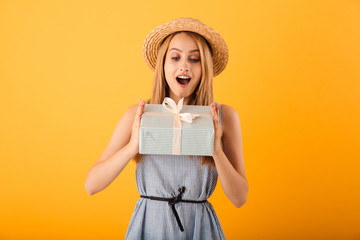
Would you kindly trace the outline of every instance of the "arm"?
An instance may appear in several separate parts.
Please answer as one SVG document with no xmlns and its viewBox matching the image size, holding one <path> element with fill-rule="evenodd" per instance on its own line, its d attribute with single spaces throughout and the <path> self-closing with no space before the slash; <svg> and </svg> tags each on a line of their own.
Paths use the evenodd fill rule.
<svg viewBox="0 0 360 240">
<path fill-rule="evenodd" d="M 235 109 L 226 105 L 222 105 L 222 134 L 221 132 L 219 122 L 219 111 L 220 103 L 215 108 L 213 103 L 211 107 L 214 120 L 215 135 L 214 150 L 213 158 L 215 163 L 221 185 L 226 195 L 233 204 L 238 208 L 245 204 L 247 200 L 248 184 L 245 173 L 244 158 L 242 148 L 242 137 L 239 117 Z"/>
<path fill-rule="evenodd" d="M 84 184 L 87 194 L 92 195 L 106 188 L 122 171 L 139 150 L 139 130 L 141 117 L 145 103 L 143 101 L 139 101 L 139 105 L 135 105 L 129 108 L 125 113 L 118 123 L 106 148 L 98 160 L 88 172 L 86 180 Z"/>
</svg>

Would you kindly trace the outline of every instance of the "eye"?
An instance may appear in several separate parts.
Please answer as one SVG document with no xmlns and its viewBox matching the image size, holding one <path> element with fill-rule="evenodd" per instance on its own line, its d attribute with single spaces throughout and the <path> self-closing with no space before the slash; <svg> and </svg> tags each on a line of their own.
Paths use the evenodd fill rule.
<svg viewBox="0 0 360 240">
<path fill-rule="evenodd" d="M 173 57 L 170 59 L 176 60 L 180 57 Z"/>
<path fill-rule="evenodd" d="M 196 63 L 199 62 L 199 59 L 189 59 L 192 61 Z"/>
</svg>

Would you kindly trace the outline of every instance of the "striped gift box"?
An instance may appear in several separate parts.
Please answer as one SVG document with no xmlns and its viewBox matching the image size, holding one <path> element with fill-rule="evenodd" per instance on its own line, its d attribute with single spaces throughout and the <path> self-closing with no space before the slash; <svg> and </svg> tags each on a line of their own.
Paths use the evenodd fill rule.
<svg viewBox="0 0 360 240">
<path fill-rule="evenodd" d="M 209 106 L 186 105 L 182 106 L 181 113 L 191 113 L 200 114 L 200 116 L 193 119 L 191 123 L 181 121 L 181 140 L 180 153 L 174 154 L 173 148 L 174 136 L 174 121 L 175 115 L 166 110 L 161 104 L 146 104 L 144 108 L 144 112 L 141 119 L 139 147 L 139 154 L 160 154 L 185 155 L 212 156 L 213 152 L 214 138 L 214 129 L 213 120 L 211 116 L 211 110 Z"/>
</svg>

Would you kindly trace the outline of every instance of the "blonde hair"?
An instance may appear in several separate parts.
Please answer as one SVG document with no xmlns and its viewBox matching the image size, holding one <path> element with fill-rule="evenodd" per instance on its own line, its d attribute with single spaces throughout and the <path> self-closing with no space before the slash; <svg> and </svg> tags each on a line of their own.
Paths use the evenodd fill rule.
<svg viewBox="0 0 360 240">
<path fill-rule="evenodd" d="M 165 38 L 159 48 L 156 62 L 156 66 L 154 72 L 152 92 L 152 97 L 148 102 L 151 104 L 161 104 L 165 97 L 169 97 L 169 87 L 165 79 L 164 70 L 164 64 L 169 46 L 172 39 L 176 34 L 183 32 L 187 33 L 188 35 L 192 37 L 199 49 L 200 53 L 200 58 L 202 73 L 201 79 L 198 85 L 194 91 L 192 101 L 188 104 L 195 105 L 204 105 L 209 106 L 213 101 L 213 64 L 211 48 L 208 42 L 200 35 L 196 33 L 187 31 L 179 31 L 171 34 Z M 208 164 L 213 168 L 215 167 L 214 159 L 210 156 L 199 156 L 197 157 L 202 158 L 201 165 Z M 142 155 L 138 153 L 134 158 L 135 162 L 138 163 L 142 160 Z"/>
</svg>

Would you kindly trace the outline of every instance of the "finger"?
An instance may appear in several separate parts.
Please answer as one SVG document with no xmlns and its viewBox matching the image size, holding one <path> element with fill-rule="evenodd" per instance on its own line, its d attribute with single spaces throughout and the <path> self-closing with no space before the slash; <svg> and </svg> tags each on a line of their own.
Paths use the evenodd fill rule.
<svg viewBox="0 0 360 240">
<path fill-rule="evenodd" d="M 133 124 L 133 128 L 136 129 L 138 129 L 140 126 L 142 111 L 143 113 L 144 104 L 141 102 L 143 102 L 139 97 L 139 104 L 136 112 L 135 117 Z"/>
<path fill-rule="evenodd" d="M 143 112 L 145 105 L 145 101 L 141 100 L 140 104 L 139 105 L 140 109 L 139 110 L 139 115 L 141 116 Z"/>
<path fill-rule="evenodd" d="M 216 117 L 215 114 L 215 110 L 214 103 L 213 103 L 209 106 L 211 106 L 211 114 L 213 118 Z"/>
<path fill-rule="evenodd" d="M 219 104 L 218 104 L 215 106 L 214 104 L 213 109 L 213 114 L 214 118 L 218 120 L 219 118 Z"/>
<path fill-rule="evenodd" d="M 213 118 L 214 131 L 215 135 L 215 139 L 218 139 L 219 133 L 219 124 L 218 117 L 217 119 L 215 115 Z"/>
<path fill-rule="evenodd" d="M 136 117 L 139 121 L 141 117 L 141 115 L 142 115 L 145 104 L 145 102 L 141 99 L 139 97 L 139 103 L 138 108 L 136 113 Z"/>
<path fill-rule="evenodd" d="M 216 126 L 217 128 L 218 122 L 218 118 L 219 120 L 217 113 L 216 112 L 215 105 L 212 110 L 212 114 L 214 122 L 214 123 Z"/>
</svg>

